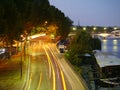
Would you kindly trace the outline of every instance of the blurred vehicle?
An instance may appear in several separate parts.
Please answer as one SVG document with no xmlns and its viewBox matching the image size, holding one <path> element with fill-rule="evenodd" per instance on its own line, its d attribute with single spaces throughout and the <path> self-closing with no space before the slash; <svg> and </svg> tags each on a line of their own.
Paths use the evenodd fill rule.
<svg viewBox="0 0 120 90">
<path fill-rule="evenodd" d="M 64 53 L 67 49 L 69 44 L 69 40 L 65 39 L 66 40 L 62 40 L 58 41 L 58 43 L 56 45 L 58 49 L 59 49 L 61 53 Z"/>
<path fill-rule="evenodd" d="M 58 43 L 56 45 L 60 52 L 60 53 L 64 53 L 66 48 L 66 41 L 62 39 L 63 40 L 58 41 Z"/>
<path fill-rule="evenodd" d="M 64 53 L 65 49 L 64 44 L 60 44 L 59 43 L 58 48 L 60 52 L 60 53 Z"/>
</svg>

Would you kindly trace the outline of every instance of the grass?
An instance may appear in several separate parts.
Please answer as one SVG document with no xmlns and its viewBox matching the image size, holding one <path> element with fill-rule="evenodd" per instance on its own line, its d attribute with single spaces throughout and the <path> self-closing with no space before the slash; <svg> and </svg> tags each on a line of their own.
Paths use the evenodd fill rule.
<svg viewBox="0 0 120 90">
<path fill-rule="evenodd" d="M 0 90 L 22 90 L 23 85 L 24 85 L 26 68 L 26 63 L 24 63 L 28 60 L 23 61 L 23 69 L 21 70 L 23 70 L 22 74 L 22 78 L 21 79 L 21 74 L 20 69 L 21 71 L 20 64 L 20 55 L 18 55 L 13 57 L 9 60 L 5 60 L 0 62 Z"/>
</svg>

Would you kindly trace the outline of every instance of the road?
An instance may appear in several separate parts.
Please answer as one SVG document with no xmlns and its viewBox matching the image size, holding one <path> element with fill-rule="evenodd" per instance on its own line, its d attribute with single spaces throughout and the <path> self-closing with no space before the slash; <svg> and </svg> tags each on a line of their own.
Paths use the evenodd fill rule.
<svg viewBox="0 0 120 90">
<path fill-rule="evenodd" d="M 55 44 L 49 42 L 49 43 L 45 41 L 45 38 L 37 38 L 32 42 L 28 48 L 29 55 L 31 56 L 29 65 L 28 74 L 28 79 L 25 86 L 24 90 L 87 90 L 87 86 L 85 86 L 84 80 L 80 78 L 79 77 L 70 66 L 66 60 L 64 59 L 64 55 L 60 53 L 59 52 L 56 47 Z"/>
</svg>

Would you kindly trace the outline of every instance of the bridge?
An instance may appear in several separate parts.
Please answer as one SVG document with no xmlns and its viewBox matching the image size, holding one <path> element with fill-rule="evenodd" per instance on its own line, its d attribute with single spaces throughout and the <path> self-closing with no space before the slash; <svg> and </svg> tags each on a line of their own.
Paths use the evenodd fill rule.
<svg viewBox="0 0 120 90">
<path fill-rule="evenodd" d="M 104 39 L 109 38 L 120 38 L 120 30 L 116 30 L 114 31 L 110 32 L 112 33 L 106 33 L 94 34 L 92 35 L 93 37 L 104 38 Z"/>
</svg>

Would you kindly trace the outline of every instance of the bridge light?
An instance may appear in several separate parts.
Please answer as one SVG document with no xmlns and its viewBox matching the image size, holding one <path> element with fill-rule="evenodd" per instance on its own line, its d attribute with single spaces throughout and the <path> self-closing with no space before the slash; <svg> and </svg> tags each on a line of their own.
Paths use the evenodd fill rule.
<svg viewBox="0 0 120 90">
<path fill-rule="evenodd" d="M 108 28 L 104 27 L 104 31 L 105 30 Z"/>
<path fill-rule="evenodd" d="M 114 27 L 114 30 L 117 30 L 117 27 Z"/>
<path fill-rule="evenodd" d="M 83 27 L 84 32 L 86 29 L 86 27 Z"/>
<path fill-rule="evenodd" d="M 95 27 L 93 27 L 94 32 L 97 28 Z"/>
<path fill-rule="evenodd" d="M 75 31 L 78 29 L 75 27 L 72 28 L 74 32 Z"/>
</svg>

